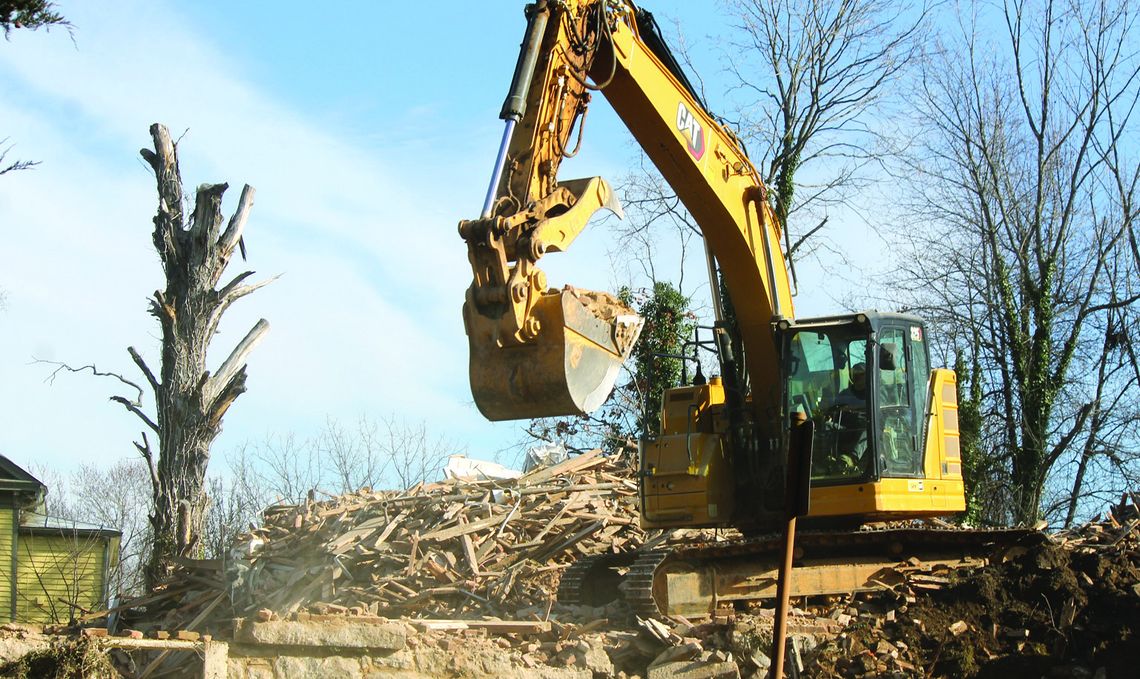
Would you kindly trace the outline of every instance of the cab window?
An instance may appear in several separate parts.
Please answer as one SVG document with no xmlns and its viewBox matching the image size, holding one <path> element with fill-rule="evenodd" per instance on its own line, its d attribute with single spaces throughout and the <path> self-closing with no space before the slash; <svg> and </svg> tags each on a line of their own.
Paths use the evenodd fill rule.
<svg viewBox="0 0 1140 679">
<path fill-rule="evenodd" d="M 912 368 L 914 361 L 912 345 L 909 340 L 910 328 L 896 327 L 885 327 L 879 333 L 879 354 L 878 389 L 879 403 L 878 432 L 881 469 L 884 476 L 915 476 L 921 474 L 921 449 L 919 445 L 919 436 L 921 429 L 918 413 L 925 409 L 921 406 L 915 407 L 916 375 Z M 921 377 L 925 388 L 925 374 Z"/>
<path fill-rule="evenodd" d="M 790 344 L 790 363 L 787 388 L 789 412 L 801 412 L 816 422 L 813 444 L 812 482 L 849 482 L 866 478 L 872 473 L 872 456 L 869 452 L 870 433 L 867 400 L 870 379 L 867 356 L 868 341 L 864 333 L 852 326 L 841 326 L 836 328 L 803 330 L 793 335 Z"/>
</svg>

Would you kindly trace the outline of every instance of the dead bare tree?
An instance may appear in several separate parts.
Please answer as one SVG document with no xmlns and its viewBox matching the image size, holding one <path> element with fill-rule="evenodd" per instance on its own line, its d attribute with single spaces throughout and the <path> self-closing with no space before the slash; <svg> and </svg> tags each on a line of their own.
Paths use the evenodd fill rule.
<svg viewBox="0 0 1140 679">
<path fill-rule="evenodd" d="M 248 442 L 228 455 L 229 475 L 216 479 L 217 487 L 224 490 L 225 498 L 211 496 L 211 511 L 219 514 L 209 520 L 213 529 L 224 523 L 244 524 L 256 519 L 261 509 L 275 502 L 300 503 L 318 497 L 323 498 L 365 489 L 403 489 L 440 476 L 442 465 L 449 454 L 465 453 L 466 449 L 429 429 L 426 422 L 412 422 L 391 415 L 378 419 L 361 415 L 351 427 L 329 415 L 323 429 L 311 438 L 302 437 L 292 432 L 277 433 L 255 442 Z"/>
<path fill-rule="evenodd" d="M 116 596 L 142 594 L 144 585 L 143 569 L 151 550 L 151 530 L 149 522 L 139 509 L 150 502 L 149 473 L 143 460 L 134 457 L 119 460 L 109 466 L 85 463 L 65 476 L 54 469 L 33 464 L 34 475 L 48 487 L 43 513 L 53 518 L 105 527 L 121 532 L 118 558 L 109 565 L 108 592 Z"/>
<path fill-rule="evenodd" d="M 235 302 L 271 281 L 245 283 L 254 272 L 244 271 L 219 288 L 219 282 L 237 248 L 244 250 L 242 238 L 253 202 L 254 188 L 244 186 L 237 209 L 223 229 L 222 198 L 228 184 L 203 184 L 197 190 L 192 213 L 186 213 L 176 145 L 163 125 L 155 124 L 150 129 L 154 148 L 139 151 L 155 173 L 159 200 L 152 237 L 166 276 L 166 288 L 155 292 L 149 308 L 161 326 L 161 366 L 157 375 L 133 346 L 127 350 L 153 393 L 156 415 L 153 419 L 143 411 L 140 399 L 112 397 L 141 420 L 146 428 L 136 446 L 148 465 L 152 491 L 153 548 L 145 571 L 148 587 L 162 580 L 170 557 L 191 555 L 199 548 L 207 499 L 204 486 L 211 445 L 221 428 L 222 418 L 238 396 L 246 391 L 246 359 L 270 328 L 264 318 L 256 323 L 214 373 L 207 369 L 207 351 L 225 311 Z M 152 446 L 147 431 L 157 436 L 157 450 Z"/>
<path fill-rule="evenodd" d="M 384 418 L 382 430 L 377 429 L 376 440 L 379 448 L 389 460 L 391 475 L 401 488 L 409 488 L 416 484 L 438 476 L 443 463 L 449 454 L 466 453 L 466 448 L 462 449 L 444 436 L 432 432 L 423 421 L 410 423 L 406 420 L 397 420 L 394 415 Z"/>
<path fill-rule="evenodd" d="M 379 425 L 375 420 L 362 415 L 358 419 L 354 428 L 348 428 L 332 417 L 327 418 L 325 427 L 315 443 L 319 457 L 327 462 L 325 466 L 333 477 L 332 483 L 343 492 L 366 488 L 382 488 L 388 470 L 396 457 L 385 447 Z"/>
</svg>

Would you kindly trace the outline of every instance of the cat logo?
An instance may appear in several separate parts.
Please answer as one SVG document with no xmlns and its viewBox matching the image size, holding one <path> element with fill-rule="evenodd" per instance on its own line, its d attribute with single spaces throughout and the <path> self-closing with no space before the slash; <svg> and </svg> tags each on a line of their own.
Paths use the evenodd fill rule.
<svg viewBox="0 0 1140 679">
<path fill-rule="evenodd" d="M 698 119 L 683 102 L 679 102 L 677 117 L 677 128 L 685 139 L 689 151 L 695 160 L 700 160 L 704 155 L 706 148 L 706 141 L 704 131 Z"/>
</svg>

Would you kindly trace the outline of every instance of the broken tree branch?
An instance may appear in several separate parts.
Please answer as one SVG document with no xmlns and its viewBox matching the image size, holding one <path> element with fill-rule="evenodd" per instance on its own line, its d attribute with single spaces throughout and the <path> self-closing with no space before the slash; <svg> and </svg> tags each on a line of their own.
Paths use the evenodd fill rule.
<svg viewBox="0 0 1140 679">
<path fill-rule="evenodd" d="M 153 422 L 141 409 L 138 405 L 121 396 L 111 396 L 109 399 L 122 405 L 128 410 L 133 413 L 138 417 L 151 429 L 156 433 L 160 431 L 158 425 Z"/>
<path fill-rule="evenodd" d="M 160 385 L 152 372 L 136 349 L 132 346 L 127 349 L 129 354 L 136 365 L 143 373 L 153 390 L 158 391 Z"/>
<path fill-rule="evenodd" d="M 247 184 L 243 188 L 237 209 L 229 221 L 227 228 L 218 241 L 218 249 L 224 261 L 228 261 L 236 245 L 241 238 L 254 201 L 255 189 Z"/>
<path fill-rule="evenodd" d="M 63 371 L 78 373 L 89 370 L 94 376 L 114 378 L 137 391 L 138 397 L 131 402 L 123 397 L 116 397 L 140 407 L 144 391 L 139 385 L 117 373 L 100 371 L 92 364 L 79 367 L 74 367 L 64 362 L 50 361 L 33 357 L 33 362 L 57 366 L 44 381 L 52 384 L 59 373 Z"/>
<path fill-rule="evenodd" d="M 203 387 L 203 401 L 209 408 L 230 382 L 244 366 L 248 356 L 269 330 L 269 322 L 261 318 L 233 350 L 216 373 L 208 379 Z"/>
</svg>

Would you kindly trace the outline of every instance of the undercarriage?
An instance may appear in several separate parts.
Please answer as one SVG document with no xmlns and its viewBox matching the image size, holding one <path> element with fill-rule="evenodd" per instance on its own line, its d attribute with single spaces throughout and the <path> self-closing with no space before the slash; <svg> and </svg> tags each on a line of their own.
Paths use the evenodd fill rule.
<svg viewBox="0 0 1140 679">
<path fill-rule="evenodd" d="M 699 618 L 727 608 L 741 607 L 775 598 L 783 536 L 776 534 L 725 542 L 712 542 L 596 556 L 578 562 L 565 571 L 557 594 L 560 604 L 602 606 L 619 599 L 624 600 L 635 614 L 644 617 L 675 616 Z M 900 582 L 896 567 L 905 560 L 916 561 L 928 566 L 943 565 L 951 569 L 980 567 L 998 548 L 1043 534 L 1027 529 L 967 529 L 908 527 L 839 532 L 823 530 L 801 531 L 797 534 L 791 597 L 843 594 L 889 588 Z"/>
</svg>

